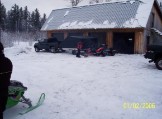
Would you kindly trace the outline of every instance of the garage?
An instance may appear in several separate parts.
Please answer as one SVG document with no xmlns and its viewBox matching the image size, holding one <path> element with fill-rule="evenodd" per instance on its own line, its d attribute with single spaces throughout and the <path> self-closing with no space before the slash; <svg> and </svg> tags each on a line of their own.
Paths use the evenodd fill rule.
<svg viewBox="0 0 162 119">
<path fill-rule="evenodd" d="M 52 37 L 54 37 L 58 39 L 59 41 L 63 41 L 64 39 L 64 33 L 52 33 Z"/>
<path fill-rule="evenodd" d="M 100 46 L 102 44 L 106 44 L 106 32 L 89 32 L 88 36 L 95 37 L 98 39 L 98 46 Z"/>
<path fill-rule="evenodd" d="M 133 54 L 134 52 L 134 45 L 135 33 L 134 32 L 124 33 L 117 32 L 113 33 L 113 48 L 119 52 L 119 53 L 128 54 Z"/>
</svg>

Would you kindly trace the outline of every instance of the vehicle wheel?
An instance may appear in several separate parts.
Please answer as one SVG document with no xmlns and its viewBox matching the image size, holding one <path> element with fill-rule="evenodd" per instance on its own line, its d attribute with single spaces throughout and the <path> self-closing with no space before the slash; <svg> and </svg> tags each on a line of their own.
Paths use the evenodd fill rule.
<svg viewBox="0 0 162 119">
<path fill-rule="evenodd" d="M 103 54 L 104 56 L 108 56 L 109 55 L 108 52 L 104 51 Z"/>
<path fill-rule="evenodd" d="M 115 52 L 113 52 L 112 51 L 111 56 L 114 56 L 115 54 Z"/>
<path fill-rule="evenodd" d="M 160 59 L 157 59 L 155 63 L 157 68 L 160 70 L 162 70 L 162 58 L 158 58 Z"/>
<path fill-rule="evenodd" d="M 49 52 L 49 49 L 45 49 L 46 52 Z"/>
<path fill-rule="evenodd" d="M 56 53 L 56 49 L 53 47 L 51 47 L 50 50 L 51 53 Z"/>
<path fill-rule="evenodd" d="M 38 47 L 35 47 L 35 51 L 38 52 L 40 51 Z"/>
</svg>

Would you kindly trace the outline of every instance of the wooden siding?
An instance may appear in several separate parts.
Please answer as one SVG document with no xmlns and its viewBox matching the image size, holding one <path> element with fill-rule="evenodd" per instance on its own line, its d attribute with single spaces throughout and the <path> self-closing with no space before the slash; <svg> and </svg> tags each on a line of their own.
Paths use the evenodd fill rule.
<svg viewBox="0 0 162 119">
<path fill-rule="evenodd" d="M 144 32 L 135 32 L 135 39 L 134 43 L 135 41 L 134 46 L 134 53 L 139 54 L 145 53 L 144 52 Z"/>
<path fill-rule="evenodd" d="M 109 31 L 108 33 L 107 31 L 106 38 L 106 43 L 108 47 L 108 48 L 112 48 L 113 46 L 113 32 Z"/>
</svg>

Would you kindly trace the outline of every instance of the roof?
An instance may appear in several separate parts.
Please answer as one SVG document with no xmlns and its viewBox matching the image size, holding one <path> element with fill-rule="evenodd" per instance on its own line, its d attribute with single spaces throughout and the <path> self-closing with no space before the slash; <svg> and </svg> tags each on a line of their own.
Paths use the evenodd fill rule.
<svg viewBox="0 0 162 119">
<path fill-rule="evenodd" d="M 53 10 L 43 26 L 41 30 L 44 31 L 52 30 L 73 29 L 94 29 L 115 28 L 145 28 L 148 21 L 151 10 L 153 6 L 154 0 L 126 0 L 120 1 L 122 0 L 115 0 L 119 2 L 109 2 L 101 4 L 90 5 L 68 8 Z"/>
<path fill-rule="evenodd" d="M 161 36 L 162 36 L 162 31 L 161 33 L 158 29 L 154 28 L 151 28 L 151 30 Z"/>
</svg>

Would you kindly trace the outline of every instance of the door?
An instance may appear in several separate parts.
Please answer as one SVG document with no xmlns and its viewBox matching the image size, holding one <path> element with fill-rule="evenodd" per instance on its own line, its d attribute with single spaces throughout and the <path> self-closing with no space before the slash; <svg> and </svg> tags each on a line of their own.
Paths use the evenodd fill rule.
<svg viewBox="0 0 162 119">
<path fill-rule="evenodd" d="M 123 33 L 115 32 L 117 33 L 113 33 L 113 49 L 117 50 L 117 52 L 125 54 L 133 54 L 134 52 L 134 43 L 135 33 L 131 32 L 127 33 Z"/>
<path fill-rule="evenodd" d="M 44 41 L 41 41 L 40 44 L 40 49 L 48 49 L 48 43 L 47 39 L 44 39 Z"/>
</svg>

